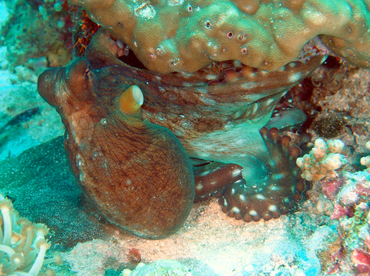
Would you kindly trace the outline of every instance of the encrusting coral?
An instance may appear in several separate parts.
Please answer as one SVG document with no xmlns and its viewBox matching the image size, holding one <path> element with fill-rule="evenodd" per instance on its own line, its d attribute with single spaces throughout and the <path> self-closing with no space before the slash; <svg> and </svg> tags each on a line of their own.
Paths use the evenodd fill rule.
<svg viewBox="0 0 370 276">
<path fill-rule="evenodd" d="M 333 204 L 333 208 L 330 217 L 332 221 L 338 221 L 337 226 L 337 230 L 340 240 L 340 247 L 332 255 L 331 260 L 331 264 L 326 275 L 333 275 L 340 272 L 349 275 L 369 275 L 370 271 L 370 236 L 369 232 L 370 228 L 369 198 L 370 190 L 370 174 L 365 170 L 353 173 L 346 171 L 337 178 L 329 182 L 319 181 L 323 188 L 327 196 Z"/>
<path fill-rule="evenodd" d="M 370 34 L 367 29 L 370 24 L 370 0 L 339 0 L 335 1 L 311 0 L 256 0 L 202 1 L 198 0 L 186 1 L 181 0 L 157 1 L 120 1 L 72 0 L 71 3 L 82 6 L 92 20 L 109 30 L 115 38 L 127 44 L 145 66 L 152 71 L 166 73 L 175 71 L 194 72 L 215 61 L 238 60 L 248 66 L 265 70 L 276 70 L 298 57 L 304 45 L 319 34 L 324 44 L 335 53 L 360 66 L 370 67 Z"/>
<path fill-rule="evenodd" d="M 330 260 L 327 267 L 323 266 L 324 275 L 369 275 L 370 271 L 370 224 L 369 199 L 370 191 L 369 156 L 361 157 L 361 164 L 367 167 L 367 169 L 358 171 L 354 171 L 357 165 L 353 166 L 352 162 L 338 173 L 334 171 L 350 161 L 347 160 L 353 160 L 353 154 L 348 151 L 346 156 L 342 155 L 344 146 L 344 142 L 340 140 L 328 140 L 326 143 L 322 138 L 315 140 L 315 146 L 310 153 L 301 158 L 296 159 L 298 164 L 304 171 L 303 176 L 307 179 L 316 181 L 310 194 L 311 201 L 314 197 L 315 190 L 322 190 L 326 196 L 314 202 L 316 206 L 322 205 L 323 202 L 327 202 L 327 207 L 325 212 L 329 215 L 331 220 L 328 224 L 335 226 L 338 234 L 337 242 L 330 254 Z M 366 142 L 366 148 L 370 149 L 370 142 Z M 331 167 L 327 165 L 331 163 Z"/>
<path fill-rule="evenodd" d="M 50 245 L 45 238 L 49 230 L 44 224 L 33 224 L 26 219 L 20 218 L 18 214 L 14 209 L 11 201 L 0 194 L 1 227 L 0 236 L 1 243 L 0 246 L 0 275 L 18 275 L 35 276 L 39 274 L 40 270 L 43 265 L 46 251 L 49 249 Z"/>
<path fill-rule="evenodd" d="M 309 181 L 317 181 L 327 176 L 330 177 L 334 177 L 338 175 L 335 171 L 348 162 L 342 154 L 340 154 L 345 144 L 340 140 L 330 140 L 326 141 L 320 138 L 315 141 L 315 145 L 309 154 L 305 154 L 303 157 L 297 158 L 297 164 L 302 170 L 302 177 Z"/>
<path fill-rule="evenodd" d="M 71 58 L 72 45 L 69 38 L 71 35 L 69 28 L 71 27 L 71 18 L 66 9 L 60 9 L 61 2 L 66 3 L 66 1 L 30 1 L 8 1 L 14 3 L 14 13 L 9 19 L 6 26 L 1 32 L 2 36 L 6 39 L 7 59 L 11 68 L 14 68 L 20 65 L 27 66 L 32 69 L 37 69 L 40 65 L 39 57 L 45 57 L 49 66 L 58 66 L 66 64 Z"/>
</svg>

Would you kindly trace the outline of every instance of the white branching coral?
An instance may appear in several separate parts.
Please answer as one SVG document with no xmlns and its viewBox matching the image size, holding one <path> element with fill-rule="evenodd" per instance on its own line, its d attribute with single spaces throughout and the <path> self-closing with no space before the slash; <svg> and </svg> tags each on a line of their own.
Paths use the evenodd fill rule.
<svg viewBox="0 0 370 276">
<path fill-rule="evenodd" d="M 315 145 L 309 154 L 305 154 L 303 157 L 297 158 L 297 165 L 301 168 L 302 172 L 302 177 L 309 181 L 316 181 L 320 180 L 325 177 L 335 177 L 338 175 L 335 171 L 348 162 L 345 157 L 341 152 L 344 147 L 344 143 L 340 140 L 330 140 L 326 141 L 320 138 L 315 141 Z"/>
<path fill-rule="evenodd" d="M 34 224 L 24 218 L 20 218 L 11 201 L 0 194 L 0 210 L 1 214 L 0 225 L 0 275 L 17 275 L 34 276 L 38 275 L 43 264 L 46 251 L 51 247 L 45 238 L 49 230 L 44 224 Z"/>
</svg>

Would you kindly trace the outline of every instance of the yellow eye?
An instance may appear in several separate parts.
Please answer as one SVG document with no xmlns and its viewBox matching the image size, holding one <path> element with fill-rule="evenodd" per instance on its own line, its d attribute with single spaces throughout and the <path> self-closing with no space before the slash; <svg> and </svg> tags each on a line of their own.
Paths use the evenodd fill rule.
<svg viewBox="0 0 370 276">
<path fill-rule="evenodd" d="M 140 109 L 144 101 L 144 96 L 141 90 L 138 86 L 134 85 L 130 87 L 124 92 L 122 94 L 119 98 L 121 111 L 126 114 L 131 115 L 136 115 L 140 114 Z"/>
</svg>

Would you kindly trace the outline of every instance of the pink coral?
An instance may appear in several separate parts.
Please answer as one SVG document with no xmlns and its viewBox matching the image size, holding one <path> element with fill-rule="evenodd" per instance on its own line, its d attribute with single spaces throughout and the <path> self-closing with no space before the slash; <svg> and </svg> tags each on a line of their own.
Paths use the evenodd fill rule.
<svg viewBox="0 0 370 276">
<path fill-rule="evenodd" d="M 332 179 L 328 179 L 324 178 L 324 179 L 320 181 L 320 183 L 325 194 L 328 199 L 333 200 L 339 192 L 345 180 L 344 177 L 339 177 Z"/>
<path fill-rule="evenodd" d="M 370 271 L 370 253 L 360 249 L 356 249 L 352 252 L 351 257 L 351 259 L 353 263 L 360 273 L 367 273 L 363 275 L 369 275 Z"/>
</svg>

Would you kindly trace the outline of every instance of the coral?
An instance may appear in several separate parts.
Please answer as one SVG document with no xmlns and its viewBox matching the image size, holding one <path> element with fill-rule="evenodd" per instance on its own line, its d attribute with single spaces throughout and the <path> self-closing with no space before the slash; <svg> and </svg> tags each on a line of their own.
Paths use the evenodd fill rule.
<svg viewBox="0 0 370 276">
<path fill-rule="evenodd" d="M 325 178 L 321 179 L 320 184 L 325 194 L 326 198 L 332 200 L 336 197 L 344 183 L 346 179 L 345 178 L 345 177 L 340 176 L 342 177 L 330 178 Z"/>
<path fill-rule="evenodd" d="M 332 219 L 338 219 L 342 217 L 346 217 L 346 216 L 350 217 L 354 216 L 356 206 L 360 206 L 364 199 L 368 195 L 370 190 L 368 181 L 355 181 L 351 178 L 347 178 L 344 183 L 339 192 L 335 198 L 334 203 L 334 210 L 331 216 Z"/>
<path fill-rule="evenodd" d="M 337 63 L 334 58 L 330 58 L 330 62 L 321 66 L 303 82 L 293 88 L 291 96 L 294 102 L 293 105 L 303 109 L 308 117 L 308 120 L 304 123 L 304 127 L 299 129 L 299 138 L 302 142 L 303 133 L 307 133 L 315 138 L 322 137 L 333 139 L 334 137 L 327 137 L 335 135 L 335 139 L 341 139 L 346 145 L 343 154 L 347 155 L 348 160 L 355 170 L 361 170 L 364 168 L 360 163 L 360 158 L 370 154 L 370 151 L 364 146 L 369 139 L 369 134 L 370 126 L 369 122 L 370 112 L 369 106 L 370 98 L 370 71 L 352 66 L 345 62 Z M 304 149 L 304 144 L 307 140 L 299 144 Z"/>
<path fill-rule="evenodd" d="M 33 58 L 46 57 L 49 66 L 58 66 L 66 64 L 71 58 L 72 47 L 71 40 L 71 34 L 69 30 L 71 26 L 70 14 L 64 9 L 56 11 L 54 5 L 58 3 L 43 1 L 30 1 L 34 5 L 30 6 L 22 0 L 19 0 L 15 6 L 15 10 L 13 14 L 9 19 L 2 31 L 2 34 L 6 40 L 7 53 L 7 57 L 9 64 L 12 68 L 21 65 L 27 65 L 27 60 Z"/>
<path fill-rule="evenodd" d="M 283 98 L 282 107 L 291 109 L 298 108 L 304 112 L 307 118 L 300 130 L 301 134 L 309 128 L 310 133 L 312 128 L 318 136 L 330 139 L 336 138 L 344 130 L 348 115 L 354 111 L 351 108 L 343 110 L 341 108 L 348 105 L 349 101 L 342 101 L 339 105 L 337 101 L 333 101 L 333 105 L 328 104 L 328 99 L 333 98 L 335 94 L 340 93 L 343 89 L 348 88 L 348 94 L 352 93 L 356 90 L 357 84 L 354 84 L 353 76 L 357 72 L 362 69 L 358 67 L 350 64 L 343 59 L 336 56 L 330 55 L 321 66 L 301 82 L 290 89 L 286 96 Z M 334 120 L 334 126 L 330 125 L 332 120 Z M 366 72 L 368 70 L 362 70 Z"/>
<path fill-rule="evenodd" d="M 356 249 L 352 252 L 351 259 L 354 265 L 360 273 L 363 273 L 360 275 L 369 275 L 370 271 L 370 252 L 366 251 L 362 249 Z M 369 243 L 369 241 L 367 241 L 367 250 L 370 250 Z"/>
<path fill-rule="evenodd" d="M 337 252 L 332 257 L 333 263 L 328 274 L 339 272 L 353 273 L 356 275 L 368 275 L 370 268 L 369 258 L 370 254 L 370 216 L 369 207 L 370 183 L 369 181 L 370 177 L 369 173 L 364 171 L 353 173 L 345 172 L 345 181 L 340 191 L 333 200 L 334 209 L 330 219 L 339 221 L 337 230 L 341 239 L 341 246 Z"/>
<path fill-rule="evenodd" d="M 314 183 L 312 190 L 309 191 L 309 200 L 302 205 L 310 205 L 305 207 L 305 212 L 311 212 L 311 217 L 314 209 L 318 211 L 318 206 L 325 200 L 328 207 L 314 214 L 321 214 L 318 218 L 321 225 L 328 225 L 334 232 L 330 235 L 335 239 L 335 243 L 326 248 L 325 256 L 320 256 L 322 267 L 322 275 L 359 275 L 364 276 L 370 274 L 370 264 L 367 257 L 370 256 L 370 209 L 369 205 L 370 185 L 370 175 L 367 171 L 349 172 L 350 165 L 341 172 L 340 177 L 332 178 L 324 178 Z M 325 191 L 325 196 L 321 193 Z"/>
<path fill-rule="evenodd" d="M 265 70 L 276 70 L 298 57 L 305 44 L 319 34 L 324 44 L 337 54 L 360 66 L 369 67 L 370 54 L 369 50 L 370 36 L 367 27 L 370 23 L 370 2 L 366 0 L 339 0 L 335 2 L 318 0 L 291 0 L 279 1 L 275 0 L 265 1 L 256 0 L 244 1 L 235 0 L 223 1 L 174 1 L 107 1 L 103 2 L 92 0 L 72 0 L 71 3 L 82 6 L 87 12 L 90 18 L 110 31 L 113 36 L 127 44 L 145 66 L 152 71 L 166 73 L 175 71 L 194 72 L 215 61 L 239 60 L 245 65 Z"/>
<path fill-rule="evenodd" d="M 49 249 L 50 245 L 45 238 L 48 232 L 48 228 L 43 224 L 33 224 L 29 221 L 23 218 L 20 218 L 18 214 L 14 209 L 11 201 L 0 194 L 1 223 L 2 227 L 0 234 L 1 241 L 0 248 L 0 275 L 20 275 L 37 276 L 43 264 L 46 251 Z"/>
<path fill-rule="evenodd" d="M 362 157 L 360 161 L 362 165 L 366 166 L 367 168 L 367 170 L 370 174 L 370 155 L 367 156 L 363 157 Z M 366 144 L 366 148 L 370 150 L 370 142 L 369 140 Z"/>
<path fill-rule="evenodd" d="M 323 118 L 332 118 L 342 126 L 345 121 L 345 125 L 341 129 L 336 126 L 336 133 L 324 131 L 328 134 L 336 134 L 340 131 L 340 139 L 348 146 L 359 150 L 364 148 L 358 146 L 366 143 L 368 139 L 369 122 L 370 110 L 368 104 L 370 100 L 369 89 L 370 71 L 349 65 L 348 63 L 338 63 L 335 65 L 332 57 L 330 62 L 332 69 L 328 68 L 329 64 L 324 64 L 317 70 L 303 83 L 294 88 L 302 88 L 301 92 L 295 91 L 295 106 L 302 107 L 308 115 L 309 115 L 318 116 L 313 124 L 315 127 L 316 122 Z M 305 102 L 306 108 L 300 103 Z M 323 130 L 321 135 L 326 135 Z M 307 96 L 311 99 L 303 98 Z M 353 133 L 358 134 L 353 137 Z M 355 137 L 357 142 L 353 141 Z M 334 137 L 326 137 L 331 139 Z M 360 151 L 359 154 L 364 154 Z"/>
<path fill-rule="evenodd" d="M 338 175 L 335 171 L 348 162 L 342 154 L 340 154 L 345 144 L 340 140 L 328 140 L 326 143 L 324 139 L 319 138 L 315 141 L 315 145 L 309 154 L 305 154 L 303 157 L 297 158 L 297 165 L 303 170 L 302 177 L 309 181 L 316 181 L 320 180 L 325 177 L 335 177 Z"/>
<path fill-rule="evenodd" d="M 70 10 L 73 16 L 74 27 L 72 31 L 73 37 L 74 56 L 79 57 L 85 55 L 85 50 L 87 46 L 90 42 L 93 35 L 101 26 L 94 22 L 87 16 L 86 12 L 79 7 L 75 6 L 70 6 Z"/>
<path fill-rule="evenodd" d="M 319 115 L 319 117 L 315 119 L 312 125 L 312 129 L 315 131 L 318 136 L 326 138 L 333 138 L 338 136 L 341 134 L 342 130 L 346 123 L 345 117 L 341 114 L 339 113 L 335 113 L 331 112 L 333 113 L 326 113 L 322 116 Z"/>
</svg>

